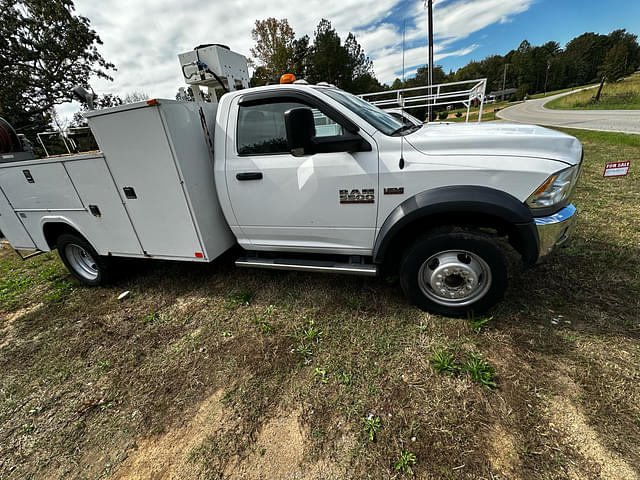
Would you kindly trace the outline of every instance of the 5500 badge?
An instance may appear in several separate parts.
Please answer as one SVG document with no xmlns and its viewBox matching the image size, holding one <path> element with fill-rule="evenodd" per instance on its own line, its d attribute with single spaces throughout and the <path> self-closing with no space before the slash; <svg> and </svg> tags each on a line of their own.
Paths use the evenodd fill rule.
<svg viewBox="0 0 640 480">
<path fill-rule="evenodd" d="M 340 189 L 339 192 L 340 204 L 351 204 L 364 203 L 366 204 L 375 202 L 375 196 L 374 189 L 353 189 L 350 191 L 346 189 Z"/>
</svg>

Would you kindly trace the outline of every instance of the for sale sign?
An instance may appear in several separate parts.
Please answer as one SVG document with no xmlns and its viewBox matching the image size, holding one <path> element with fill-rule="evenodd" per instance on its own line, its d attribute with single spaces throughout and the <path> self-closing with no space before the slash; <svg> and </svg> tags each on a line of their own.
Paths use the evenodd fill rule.
<svg viewBox="0 0 640 480">
<path fill-rule="evenodd" d="M 623 162 L 612 162 L 606 164 L 603 176 L 606 177 L 611 177 L 624 176 L 628 174 L 630 167 L 630 161 Z"/>
</svg>

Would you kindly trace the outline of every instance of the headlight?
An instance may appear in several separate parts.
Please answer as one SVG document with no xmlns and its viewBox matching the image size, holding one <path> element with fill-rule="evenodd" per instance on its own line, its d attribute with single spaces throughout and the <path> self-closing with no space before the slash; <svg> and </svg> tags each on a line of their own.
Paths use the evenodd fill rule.
<svg viewBox="0 0 640 480">
<path fill-rule="evenodd" d="M 572 193 L 578 178 L 579 164 L 561 171 L 551 176 L 528 198 L 526 202 L 529 207 L 533 209 L 545 208 L 560 204 L 567 200 Z"/>
</svg>

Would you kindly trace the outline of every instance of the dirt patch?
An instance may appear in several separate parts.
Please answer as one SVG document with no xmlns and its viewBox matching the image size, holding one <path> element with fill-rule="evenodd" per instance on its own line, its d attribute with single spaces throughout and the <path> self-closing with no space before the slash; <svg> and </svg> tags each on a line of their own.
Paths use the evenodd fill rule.
<svg viewBox="0 0 640 480">
<path fill-rule="evenodd" d="M 598 434 L 589 424 L 587 417 L 577 408 L 574 393 L 578 388 L 570 378 L 566 378 L 565 381 L 568 387 L 567 391 L 561 396 L 554 397 L 551 402 L 551 416 L 552 422 L 551 427 L 561 427 L 566 433 L 564 443 L 574 449 L 599 468 L 599 478 L 606 480 L 634 480 L 638 478 L 637 474 L 631 466 L 619 455 L 610 449 L 603 443 Z M 571 479 L 580 480 L 586 477 L 585 472 L 581 471 L 571 462 L 568 466 L 568 474 Z"/>
<path fill-rule="evenodd" d="M 31 306 L 22 308 L 12 313 L 8 313 L 3 324 L 0 328 L 0 337 L 4 338 L 0 344 L 0 349 L 6 347 L 11 341 L 14 337 L 14 322 L 20 318 L 33 312 L 43 305 L 40 303 Z"/>
<path fill-rule="evenodd" d="M 270 479 L 301 478 L 302 472 L 300 465 L 303 459 L 305 435 L 300 420 L 301 410 L 295 410 L 274 418 L 264 425 L 248 458 L 236 459 L 228 466 L 225 472 L 225 477 L 236 479 Z"/>
<path fill-rule="evenodd" d="M 513 435 L 507 431 L 504 425 L 496 424 L 491 431 L 491 435 L 489 439 L 491 447 L 489 454 L 489 459 L 494 469 L 508 478 L 512 478 L 517 473 L 520 466 L 520 461 L 516 448 L 516 441 Z"/>
<path fill-rule="evenodd" d="M 198 466 L 189 460 L 188 456 L 192 449 L 198 446 L 210 435 L 222 427 L 222 406 L 220 402 L 223 395 L 223 390 L 218 390 L 203 402 L 191 420 L 183 426 L 172 430 L 160 437 L 151 437 L 137 442 L 137 448 L 123 463 L 115 473 L 115 478 L 128 479 L 176 479 L 193 478 L 198 476 Z"/>
<path fill-rule="evenodd" d="M 185 295 L 177 298 L 174 303 L 174 307 L 177 312 L 182 313 L 191 313 L 195 311 L 201 310 L 207 303 L 206 299 L 199 295 Z"/>
</svg>

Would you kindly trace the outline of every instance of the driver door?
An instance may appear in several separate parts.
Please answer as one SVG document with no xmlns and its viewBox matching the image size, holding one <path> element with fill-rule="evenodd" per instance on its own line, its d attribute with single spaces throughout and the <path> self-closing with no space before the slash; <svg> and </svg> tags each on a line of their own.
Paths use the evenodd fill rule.
<svg viewBox="0 0 640 480">
<path fill-rule="evenodd" d="M 345 152 L 321 153 L 299 157 L 294 156 L 288 151 L 284 113 L 293 108 L 311 108 L 314 114 L 316 136 L 339 136 L 344 134 L 343 127 L 333 119 L 303 101 L 282 96 L 245 104 L 235 99 L 230 111 L 226 148 L 225 169 L 227 190 L 239 232 L 239 243 L 248 249 L 341 253 L 359 255 L 369 255 L 373 247 L 376 225 L 378 174 L 378 155 L 375 142 L 369 137 L 364 138 L 372 145 L 372 151 L 351 153 Z"/>
</svg>

